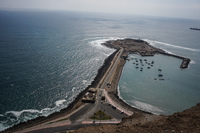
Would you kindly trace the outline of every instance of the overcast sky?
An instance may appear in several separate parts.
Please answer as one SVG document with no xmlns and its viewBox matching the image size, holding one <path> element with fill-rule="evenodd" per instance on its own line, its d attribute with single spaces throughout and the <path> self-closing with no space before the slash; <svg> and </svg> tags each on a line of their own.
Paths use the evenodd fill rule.
<svg viewBox="0 0 200 133">
<path fill-rule="evenodd" d="M 40 9 L 45 10 L 61 10 L 76 11 L 97 12 L 116 13 L 146 15 L 174 17 L 189 18 L 191 18 L 200 19 L 200 0 L 0 0 L 0 9 L 23 9 L 36 10 Z"/>
</svg>

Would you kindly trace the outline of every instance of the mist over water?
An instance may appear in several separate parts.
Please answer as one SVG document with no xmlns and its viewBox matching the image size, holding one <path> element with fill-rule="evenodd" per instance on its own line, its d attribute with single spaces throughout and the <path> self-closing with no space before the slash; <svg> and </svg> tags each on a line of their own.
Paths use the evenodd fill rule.
<svg viewBox="0 0 200 133">
<path fill-rule="evenodd" d="M 162 82 L 155 82 L 153 78 L 145 77 L 148 73 L 137 73 L 131 61 L 126 63 L 119 85 L 120 95 L 126 102 L 137 108 L 159 114 L 170 114 L 177 111 L 181 111 L 194 105 L 199 102 L 198 96 L 200 93 L 197 82 L 200 78 L 200 58 L 200 48 L 199 44 L 200 40 L 200 32 L 189 30 L 191 24 L 198 27 L 199 21 L 195 20 L 176 19 L 134 16 L 116 16 L 105 14 L 97 14 L 65 12 L 28 12 L 0 11 L 1 22 L 0 27 L 0 89 L 1 93 L 0 98 L 0 131 L 17 123 L 31 119 L 40 116 L 46 116 L 67 106 L 72 102 L 76 95 L 86 88 L 92 81 L 96 75 L 98 70 L 105 60 L 114 50 L 101 45 L 101 43 L 107 40 L 112 40 L 120 38 L 139 38 L 144 39 L 152 45 L 166 50 L 175 54 L 185 56 L 191 58 L 192 62 L 186 70 L 179 69 L 180 61 L 173 58 L 158 56 L 149 59 L 156 60 L 154 65 L 162 66 L 164 74 L 167 78 Z M 163 65 L 163 60 L 169 60 L 168 65 Z M 137 83 L 141 79 L 147 80 L 145 83 Z M 133 73 L 129 73 L 133 75 L 126 75 L 126 71 Z M 170 71 L 174 76 L 167 75 Z M 152 73 L 149 73 L 150 77 L 154 77 Z M 171 87 L 175 82 L 177 83 L 175 86 Z M 148 93 L 148 99 L 144 98 Z M 188 101 L 182 103 L 182 99 Z M 135 85 L 130 85 L 131 81 Z M 148 84 L 148 89 L 144 86 Z M 173 101 L 178 99 L 178 103 Z M 177 106 L 175 109 L 175 102 Z"/>
</svg>

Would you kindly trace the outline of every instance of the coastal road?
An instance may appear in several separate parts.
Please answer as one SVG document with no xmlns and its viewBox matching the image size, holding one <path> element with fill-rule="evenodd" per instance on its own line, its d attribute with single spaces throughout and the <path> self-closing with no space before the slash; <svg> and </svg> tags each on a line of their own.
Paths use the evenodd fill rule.
<svg viewBox="0 0 200 133">
<path fill-rule="evenodd" d="M 113 63 L 110 65 L 112 65 L 105 78 L 105 79 L 102 84 L 101 89 L 106 89 L 104 88 L 108 85 L 107 84 L 111 82 L 112 76 L 114 74 L 114 70 L 115 71 L 118 64 L 121 56 L 123 52 L 123 48 L 121 48 L 117 54 L 118 54 L 114 61 L 110 62 Z"/>
<path fill-rule="evenodd" d="M 99 110 L 100 110 L 104 109 L 106 113 L 107 113 L 114 117 L 114 118 L 118 118 L 120 119 L 125 116 L 124 115 L 119 113 L 121 112 L 116 109 L 114 110 L 109 109 L 108 107 L 103 104 L 102 103 L 101 97 L 104 92 L 105 86 L 107 85 L 108 81 L 111 77 L 113 73 L 113 72 L 116 68 L 117 64 L 118 64 L 122 53 L 123 53 L 123 49 L 120 49 L 117 53 L 113 60 L 112 59 L 111 65 L 108 69 L 104 76 L 100 82 L 98 86 L 102 86 L 99 88 L 97 88 L 97 92 L 95 104 L 93 108 L 85 114 L 78 120 L 77 119 L 77 123 L 78 121 L 82 121 L 89 118 L 91 116 Z M 116 112 L 118 113 L 115 113 Z"/>
<path fill-rule="evenodd" d="M 116 68 L 116 67 L 119 62 L 119 60 L 123 51 L 123 49 L 120 49 L 116 55 L 111 63 L 111 65 L 108 69 L 106 73 L 100 82 L 99 85 L 102 84 L 101 88 L 97 88 L 96 100 L 94 104 L 91 104 L 86 106 L 80 110 L 75 113 L 71 116 L 69 118 L 73 125 L 74 124 L 79 124 L 83 121 L 86 120 L 95 113 L 99 110 L 105 110 L 105 112 L 113 117 L 113 118 L 121 120 L 124 117 L 128 115 L 121 113 L 121 111 L 117 109 L 115 109 L 111 106 L 107 106 L 110 104 L 105 104 L 101 99 L 102 96 L 104 92 L 104 90 L 113 73 Z"/>
<path fill-rule="evenodd" d="M 123 49 L 120 49 L 116 55 L 111 63 L 111 64 L 106 73 L 100 82 L 98 86 L 102 86 L 99 88 L 97 88 L 97 92 L 96 99 L 95 103 L 89 103 L 79 110 L 70 116 L 69 117 L 70 122 L 71 120 L 71 124 L 70 125 L 51 127 L 43 129 L 35 130 L 36 131 L 31 131 L 31 133 L 36 133 L 49 132 L 49 133 L 65 131 L 70 130 L 74 130 L 83 127 L 93 124 L 98 124 L 96 123 L 92 123 L 94 121 L 88 118 L 91 116 L 99 110 L 104 110 L 107 114 L 112 116 L 113 120 L 107 121 L 105 121 L 107 123 L 111 123 L 116 124 L 121 121 L 122 118 L 128 115 L 121 111 L 117 108 L 112 105 L 108 103 L 106 103 L 102 100 L 101 99 L 102 95 L 106 92 L 104 90 L 107 85 L 108 82 L 112 79 L 113 73 L 114 73 L 119 62 L 121 56 L 123 52 Z M 90 123 L 90 124 L 83 123 L 83 121 L 91 122 Z M 103 121 L 99 121 L 102 123 L 104 123 L 105 122 Z"/>
<path fill-rule="evenodd" d="M 86 114 L 93 106 L 94 108 L 94 104 L 92 103 L 88 103 L 87 105 L 75 113 L 70 116 L 69 119 L 70 120 L 72 124 L 76 122 L 76 120 L 77 120 L 82 116 L 84 115 L 82 114 Z M 78 124 L 78 123 L 77 122 L 77 124 Z"/>
<path fill-rule="evenodd" d="M 73 124 L 65 126 L 60 126 L 56 127 L 48 128 L 41 129 L 28 132 L 25 133 L 57 133 L 67 131 L 74 130 L 85 127 L 93 125 L 100 125 L 100 123 L 96 123 L 98 124 Z"/>
</svg>

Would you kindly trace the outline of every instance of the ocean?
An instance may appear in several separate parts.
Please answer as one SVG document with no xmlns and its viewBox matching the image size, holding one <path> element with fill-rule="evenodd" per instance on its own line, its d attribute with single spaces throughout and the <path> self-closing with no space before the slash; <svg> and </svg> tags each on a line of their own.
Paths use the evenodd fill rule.
<svg viewBox="0 0 200 133">
<path fill-rule="evenodd" d="M 158 55 L 146 58 L 149 61 L 155 61 L 154 65 L 149 69 L 145 67 L 142 72 L 137 70 L 133 63 L 136 58 L 146 59 L 137 55 L 129 55 L 133 60 L 128 61 L 124 67 L 122 75 L 119 84 L 119 94 L 122 99 L 132 106 L 136 108 L 158 114 L 168 115 L 178 111 L 182 111 L 195 105 L 200 101 L 200 89 L 199 85 L 200 77 L 200 32 L 190 30 L 189 27 L 200 27 L 200 20 L 196 20 L 177 18 L 155 17 L 131 15 L 118 15 L 108 14 L 90 13 L 55 11 L 5 11 L 1 10 L 0 13 L 0 98 L 0 131 L 12 126 L 15 124 L 35 118 L 39 116 L 46 116 L 68 106 L 80 92 L 90 85 L 97 73 L 98 69 L 102 66 L 104 60 L 115 51 L 100 44 L 108 40 L 128 38 L 144 39 L 152 45 L 160 48 L 172 53 L 190 58 L 192 60 L 188 68 L 183 70 L 179 68 L 181 61 L 175 58 Z M 159 68 L 162 69 L 163 80 L 156 80 Z"/>
</svg>

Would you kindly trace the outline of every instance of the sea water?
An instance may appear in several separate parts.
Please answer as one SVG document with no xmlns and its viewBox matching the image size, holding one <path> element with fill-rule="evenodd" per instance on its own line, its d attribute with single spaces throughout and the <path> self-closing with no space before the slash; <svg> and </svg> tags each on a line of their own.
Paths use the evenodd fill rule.
<svg viewBox="0 0 200 133">
<path fill-rule="evenodd" d="M 198 79 L 196 79 L 196 76 L 191 75 L 190 69 L 186 69 L 184 70 L 179 68 L 183 60 L 172 57 L 163 55 L 156 55 L 153 57 L 142 57 L 138 55 L 130 55 L 129 57 L 131 60 L 127 62 L 123 69 L 123 73 L 120 80 L 119 84 L 119 88 L 120 96 L 128 103 L 134 107 L 144 111 L 150 112 L 156 114 L 161 114 L 168 115 L 178 111 L 182 111 L 186 109 L 191 107 L 191 105 L 195 105 L 197 101 L 200 101 Z M 191 81 L 189 80 L 194 79 Z"/>
<path fill-rule="evenodd" d="M 158 55 L 154 57 L 148 57 L 148 61 L 155 61 L 154 66 L 149 69 L 144 67 L 142 72 L 136 70 L 132 60 L 125 65 L 119 84 L 119 95 L 130 105 L 140 109 L 159 114 L 169 114 L 186 109 L 193 106 L 199 102 L 199 98 L 200 90 L 198 86 L 200 77 L 200 32 L 188 30 L 191 27 L 200 27 L 200 21 L 196 20 L 173 18 L 139 16 L 131 15 L 133 16 L 119 15 L 90 13 L 51 11 L 0 11 L 0 93 L 0 131 L 20 122 L 26 121 L 41 116 L 46 116 L 68 106 L 80 92 L 84 90 L 93 80 L 97 73 L 98 69 L 102 66 L 104 61 L 114 50 L 101 45 L 104 41 L 122 38 L 141 38 L 148 42 L 152 45 L 166 50 L 166 51 L 192 59 L 188 69 L 183 70 L 179 68 L 181 60 L 175 58 Z M 158 74 L 157 68 L 161 68 L 164 80 L 154 80 Z M 143 58 L 137 55 L 130 55 L 130 58 Z"/>
</svg>

